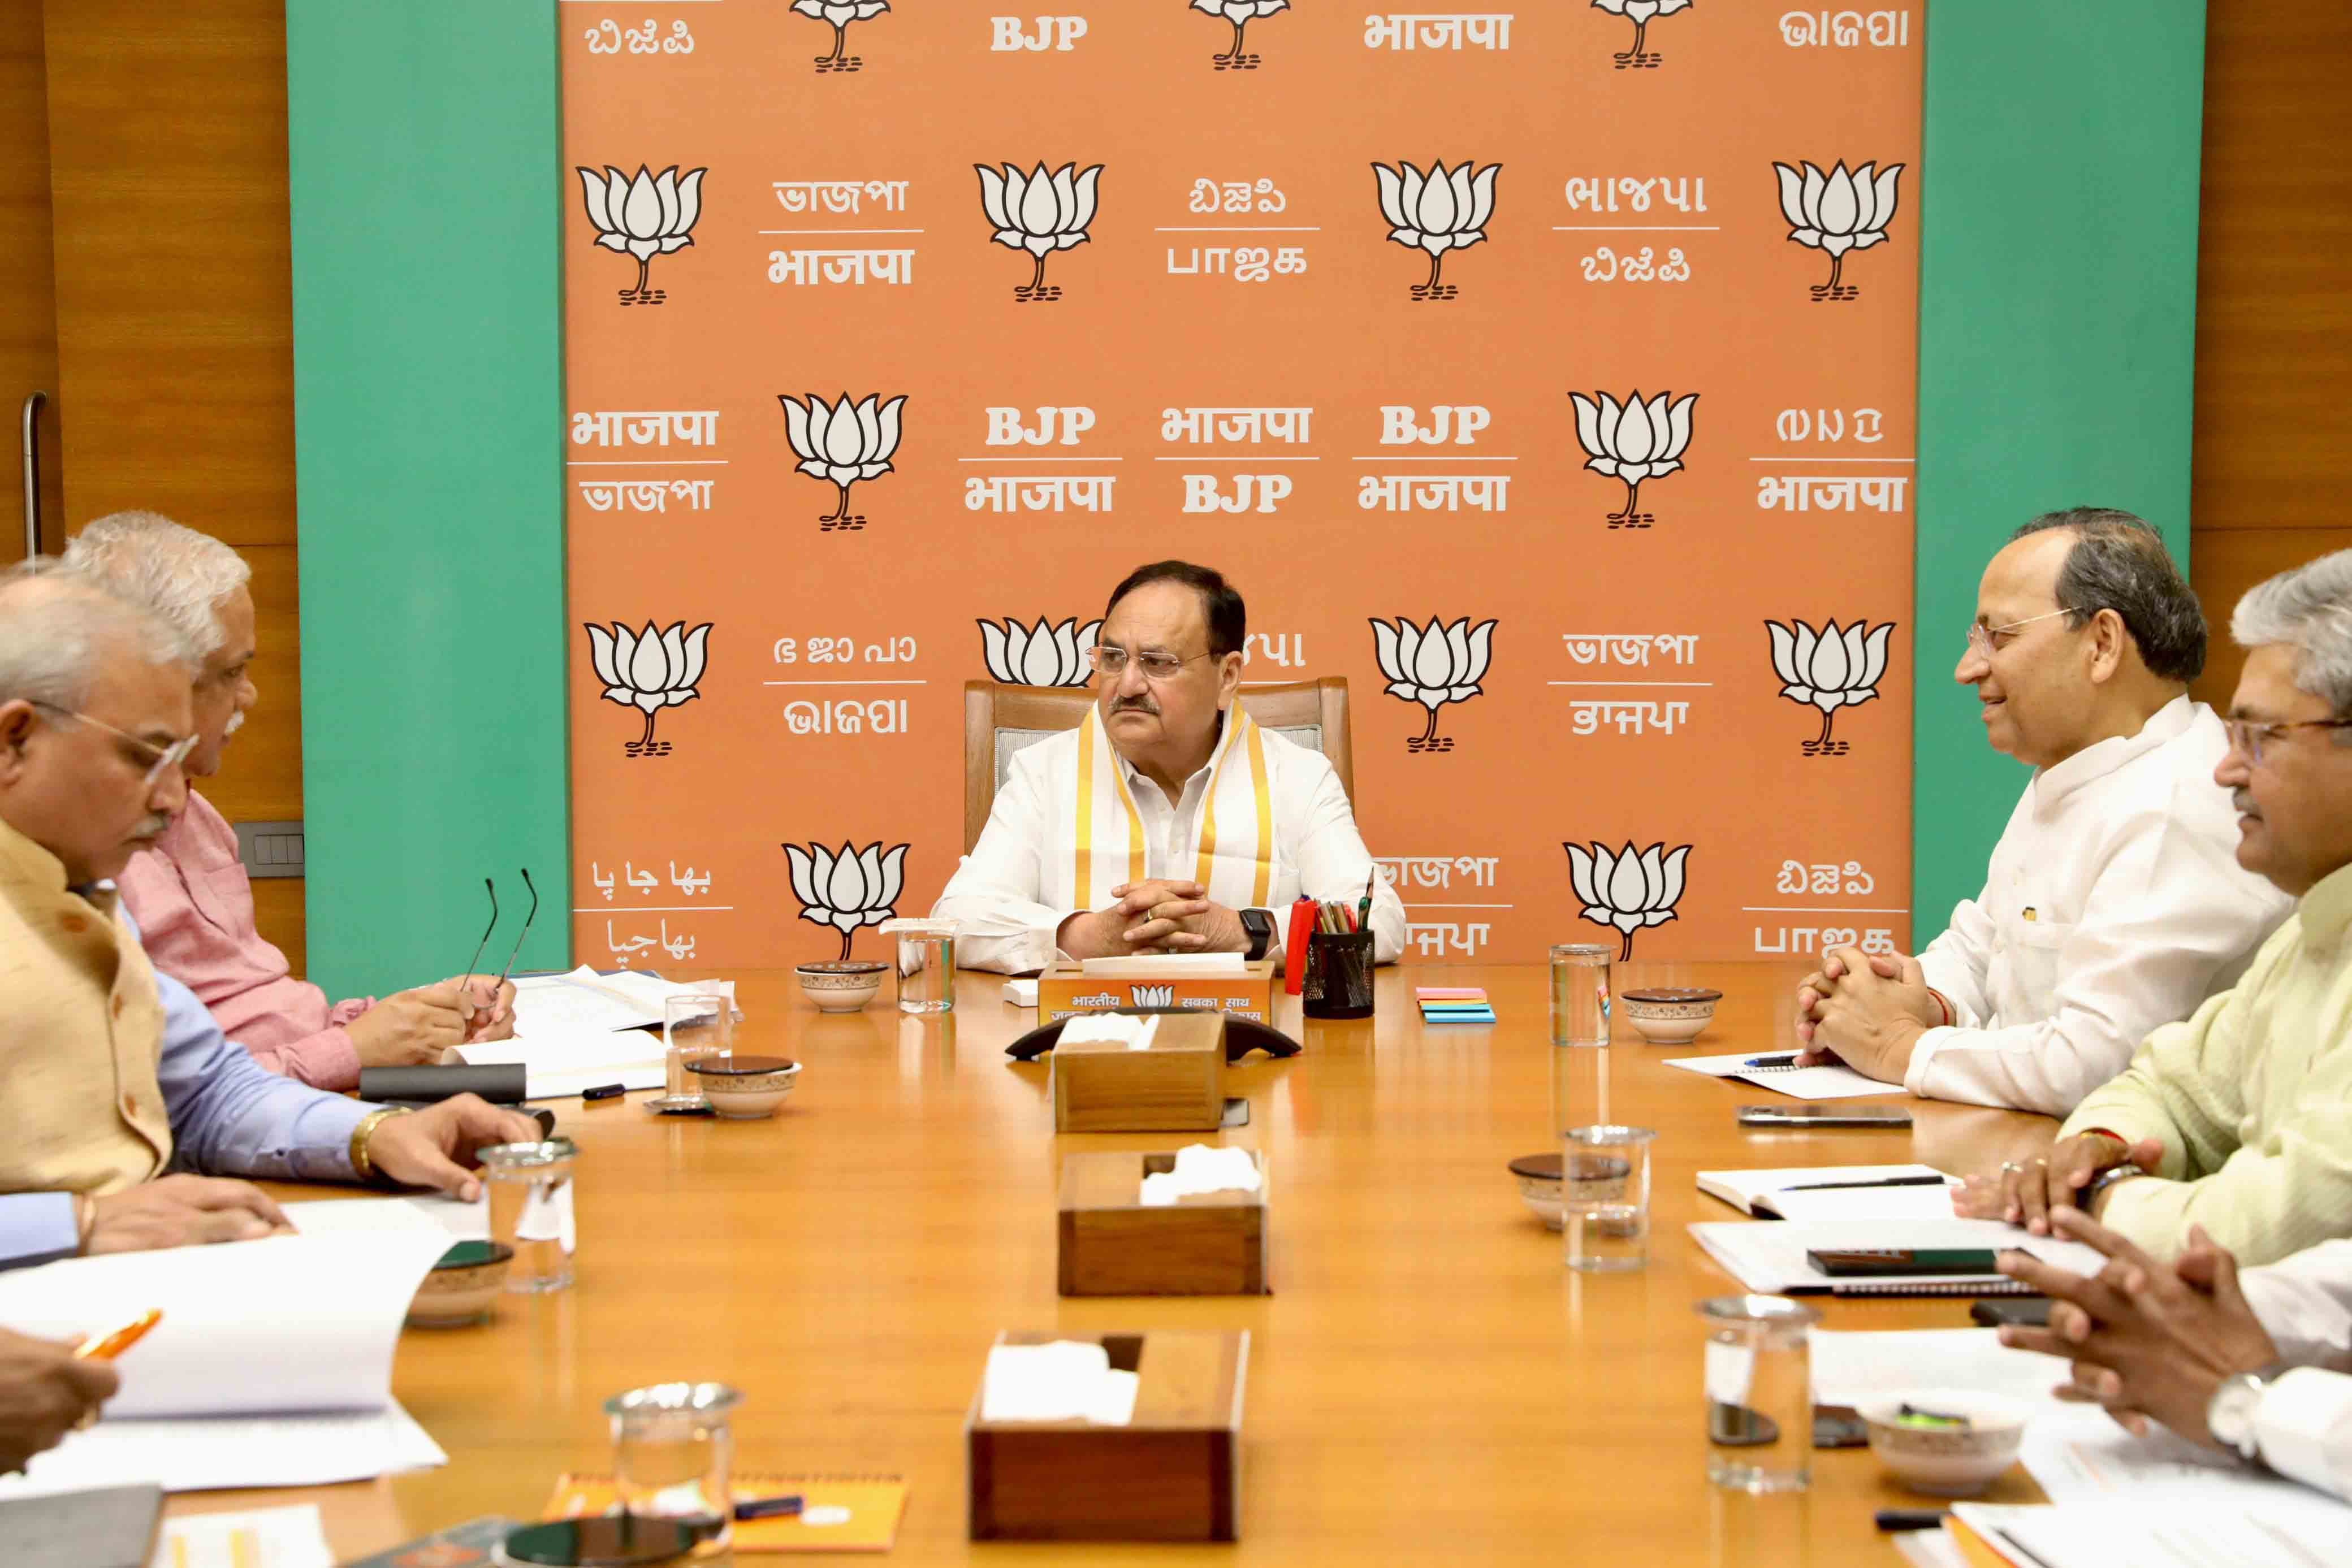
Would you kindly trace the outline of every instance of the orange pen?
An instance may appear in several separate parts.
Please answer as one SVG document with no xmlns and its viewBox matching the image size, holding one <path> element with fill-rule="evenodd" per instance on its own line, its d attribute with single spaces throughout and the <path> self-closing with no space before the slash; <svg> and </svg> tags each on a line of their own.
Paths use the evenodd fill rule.
<svg viewBox="0 0 2352 1568">
<path fill-rule="evenodd" d="M 110 1362 L 134 1344 L 160 1322 L 163 1314 L 160 1309 L 150 1309 L 135 1319 L 97 1338 L 87 1341 L 73 1353 L 77 1359 L 106 1361 Z"/>
</svg>

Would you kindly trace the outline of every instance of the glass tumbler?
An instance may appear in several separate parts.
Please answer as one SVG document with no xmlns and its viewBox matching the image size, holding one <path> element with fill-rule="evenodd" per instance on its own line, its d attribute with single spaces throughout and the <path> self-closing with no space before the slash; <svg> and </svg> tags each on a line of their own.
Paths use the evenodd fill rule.
<svg viewBox="0 0 2352 1568">
<path fill-rule="evenodd" d="M 543 1293 L 562 1290 L 572 1284 L 576 1230 L 572 1176 L 578 1151 L 571 1139 L 557 1137 L 541 1142 L 490 1145 L 478 1151 L 488 1192 L 490 1239 L 514 1249 L 505 1288 L 511 1293 Z"/>
<path fill-rule="evenodd" d="M 614 1472 L 617 1500 L 625 1512 L 639 1517 L 675 1520 L 697 1537 L 693 1559 L 719 1556 L 730 1546 L 733 1511 L 731 1414 L 742 1396 L 724 1384 L 673 1382 L 630 1390 L 605 1401 L 614 1446 Z"/>
<path fill-rule="evenodd" d="M 951 1012 L 954 1003 L 956 921 L 894 917 L 880 925 L 883 936 L 894 940 L 898 1008 L 903 1013 L 928 1014 Z"/>
<path fill-rule="evenodd" d="M 1559 944 L 1549 948 L 1551 992 L 1550 1011 L 1552 1043 L 1557 1046 L 1605 1047 L 1610 1040 L 1610 947 L 1589 944 Z"/>
<path fill-rule="evenodd" d="M 1561 1189 L 1565 1265 L 1582 1271 L 1624 1271 L 1646 1266 L 1650 1190 L 1650 1147 L 1656 1135 L 1654 1129 L 1616 1125 L 1572 1127 L 1564 1132 Z"/>
<path fill-rule="evenodd" d="M 731 1054 L 734 1027 L 731 1004 L 724 996 L 682 993 L 664 998 L 664 1032 L 666 1068 L 666 1093 L 647 1105 L 656 1112 L 709 1112 L 709 1103 L 689 1064 L 710 1057 Z"/>
<path fill-rule="evenodd" d="M 1812 1401 L 1809 1353 L 1809 1332 L 1822 1318 L 1816 1310 L 1785 1297 L 1745 1293 L 1707 1299 L 1696 1307 L 1707 1324 L 1704 1375 L 1710 1482 L 1724 1489 L 1756 1493 L 1802 1490 L 1809 1485 L 1812 1437 Z"/>
</svg>

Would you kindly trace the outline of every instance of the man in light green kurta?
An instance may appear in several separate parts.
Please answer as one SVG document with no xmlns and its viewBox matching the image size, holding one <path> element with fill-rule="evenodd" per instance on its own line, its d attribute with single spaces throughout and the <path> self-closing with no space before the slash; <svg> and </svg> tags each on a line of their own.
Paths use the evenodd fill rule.
<svg viewBox="0 0 2352 1568">
<path fill-rule="evenodd" d="M 1971 1180 L 1958 1203 L 1963 1211 L 2003 1218 L 2046 1234 L 2048 1208 L 2072 1202 L 2162 1260 L 2178 1254 L 2196 1224 L 2247 1267 L 2270 1262 L 2328 1239 L 2352 1235 L 2352 966 L 2345 941 L 2352 921 L 2352 551 L 2347 549 L 2260 584 L 2238 606 L 2232 635 L 2251 651 L 2228 720 L 2231 747 L 2214 774 L 2240 810 L 2239 862 L 2300 900 L 2234 988 L 2212 997 L 2188 1020 L 2160 1027 L 2142 1043 L 2126 1072 L 2080 1103 L 2044 1162 L 2013 1163 Z"/>
</svg>

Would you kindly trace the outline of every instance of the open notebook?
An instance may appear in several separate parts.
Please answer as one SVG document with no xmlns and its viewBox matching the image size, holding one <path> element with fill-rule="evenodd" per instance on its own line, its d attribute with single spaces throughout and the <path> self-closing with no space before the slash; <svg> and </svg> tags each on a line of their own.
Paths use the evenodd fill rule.
<svg viewBox="0 0 2352 1568">
<path fill-rule="evenodd" d="M 1793 1220 L 1834 1219 L 1938 1219 L 1952 1216 L 1950 1190 L 1958 1181 L 1929 1166 L 1916 1164 L 1696 1172 L 1698 1189 L 1756 1217 Z"/>
<path fill-rule="evenodd" d="M 162 1322 L 117 1361 L 122 1388 L 96 1426 L 32 1460 L 27 1473 L 0 1479 L 0 1497 L 149 1480 L 174 1492 L 233 1487 L 324 1484 L 441 1464 L 447 1457 L 390 1396 L 393 1357 L 407 1307 L 419 1283 L 451 1240 L 446 1230 L 420 1218 L 412 1226 L 354 1236 L 283 1236 L 246 1242 L 75 1259 L 0 1274 L 0 1325 L 47 1337 L 102 1332 L 151 1307 L 163 1310 Z"/>
<path fill-rule="evenodd" d="M 1750 1291 L 1772 1294 L 1829 1293 L 1842 1296 L 2036 1294 L 2031 1288 L 1994 1272 L 1969 1276 L 1905 1276 L 1834 1280 L 1814 1269 L 1806 1257 L 1810 1249 L 1908 1248 L 2020 1249 L 2078 1273 L 2095 1274 L 2106 1264 L 2105 1257 L 2087 1246 L 2053 1237 L 2038 1237 L 2000 1221 L 1946 1217 L 1933 1219 L 1813 1220 L 1770 1224 L 1749 1221 L 1702 1222 L 1688 1227 L 1694 1240 Z"/>
<path fill-rule="evenodd" d="M 1752 1052 L 1666 1060 L 1665 1064 L 1716 1078 L 1730 1079 L 1804 1100 L 1822 1100 L 1900 1092 L 1904 1086 L 1874 1080 L 1840 1064 L 1804 1068 L 1783 1066 L 1750 1068 L 1745 1064 L 1756 1061 L 1775 1061 L 1793 1053 L 1780 1051 L 1759 1054 Z"/>
</svg>

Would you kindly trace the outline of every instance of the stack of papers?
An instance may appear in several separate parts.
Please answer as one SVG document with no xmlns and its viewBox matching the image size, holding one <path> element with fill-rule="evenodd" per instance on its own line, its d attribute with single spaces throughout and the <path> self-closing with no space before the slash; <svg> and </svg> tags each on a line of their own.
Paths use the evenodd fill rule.
<svg viewBox="0 0 2352 1568">
<path fill-rule="evenodd" d="M 102 1332 L 146 1307 L 162 1309 L 161 1323 L 119 1358 L 121 1389 L 98 1425 L 32 1460 L 27 1474 L 0 1479 L 0 1496 L 149 1480 L 170 1490 L 325 1484 L 446 1463 L 446 1456 L 389 1396 L 393 1354 L 412 1296 L 451 1238 L 439 1225 L 421 1219 L 362 1236 L 279 1236 L 254 1241 L 69 1260 L 0 1274 L 0 1325 L 47 1338 Z"/>
<path fill-rule="evenodd" d="M 2033 1294 L 2021 1284 L 1992 1271 L 1979 1275 L 1918 1275 L 1834 1280 L 1811 1267 L 1807 1251 L 1897 1248 L 2022 1249 L 2043 1260 L 2084 1275 L 2096 1274 L 2106 1263 L 2104 1256 L 2086 1245 L 2053 1237 L 2040 1237 L 1997 1220 L 1947 1218 L 1907 1220 L 1824 1220 L 1766 1224 L 1745 1221 L 1696 1223 L 1688 1230 L 1705 1251 L 1751 1291 L 1769 1294 L 1832 1293 L 1841 1295 L 1933 1294 Z"/>
<path fill-rule="evenodd" d="M 980 1419 L 990 1422 L 1082 1420 L 1095 1425 L 1127 1426 L 1131 1418 L 1139 1386 L 1139 1374 L 1111 1368 L 1105 1345 L 1093 1341 L 1056 1341 L 1043 1344 L 992 1346 L 984 1375 Z"/>
<path fill-rule="evenodd" d="M 1945 1218 L 1952 1216 L 1950 1191 L 1958 1181 L 1923 1164 L 1696 1172 L 1698 1189 L 1756 1217 L 1794 1220 Z"/>
<path fill-rule="evenodd" d="M 2081 1502 L 2039 1507 L 1958 1502 L 1945 1528 L 1955 1537 L 1974 1542 L 1999 1561 L 2032 1564 L 2036 1568 L 2115 1568 L 2116 1564 L 2228 1564 L 2232 1568 L 2323 1568 L 2352 1558 L 2352 1508 L 2288 1482 L 2299 1499 L 2249 1495 L 2198 1501 L 2156 1497 L 2124 1502 Z"/>
<path fill-rule="evenodd" d="M 1804 1100 L 1821 1100 L 1880 1094 L 1904 1087 L 1871 1079 L 1840 1064 L 1799 1069 L 1785 1064 L 1793 1060 L 1793 1051 L 1758 1055 L 1747 1053 L 1667 1060 L 1665 1064 L 1713 1077 L 1734 1079 Z"/>
<path fill-rule="evenodd" d="M 1425 1024 L 1491 1024 L 1497 1020 L 1485 989 L 1477 988 L 1416 988 L 1414 996 Z"/>
<path fill-rule="evenodd" d="M 2001 1345 L 1993 1328 L 1864 1333 L 1815 1330 L 1807 1336 L 1815 1404 L 1853 1408 L 1874 1399 L 1898 1396 L 1928 1388 L 1961 1388 L 2017 1398 L 2055 1411 L 2064 1410 L 2052 1391 L 2069 1375 L 2066 1364 L 2055 1358 Z"/>
<path fill-rule="evenodd" d="M 680 983 L 630 970 L 606 976 L 583 966 L 566 974 L 527 977 L 515 981 L 515 1035 L 521 1039 L 564 1036 L 585 1030 L 609 1031 L 662 1026 L 667 998 L 676 996 L 719 995 L 733 1005 L 734 981 Z M 742 1017 L 740 1008 L 733 1008 L 734 1017 Z"/>
</svg>

